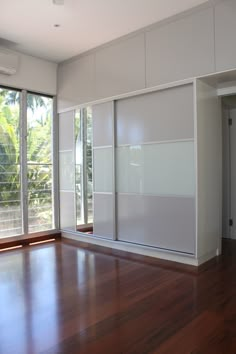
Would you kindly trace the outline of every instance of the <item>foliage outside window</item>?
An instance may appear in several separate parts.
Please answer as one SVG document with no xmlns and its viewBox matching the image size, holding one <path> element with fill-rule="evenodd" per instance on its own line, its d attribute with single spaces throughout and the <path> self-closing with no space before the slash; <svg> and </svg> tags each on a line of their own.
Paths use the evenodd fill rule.
<svg viewBox="0 0 236 354">
<path fill-rule="evenodd" d="M 53 213 L 52 172 L 52 99 L 47 97 L 34 94 L 27 94 L 27 151 L 26 166 L 23 167 L 27 170 L 28 179 L 25 192 L 27 196 L 28 206 L 28 232 L 33 232 L 53 229 Z M 0 237 L 4 237 L 18 235 L 24 233 L 23 227 L 22 208 L 22 194 L 21 175 L 22 171 L 21 158 L 21 144 L 22 140 L 20 127 L 22 122 L 20 122 L 20 101 L 21 93 L 16 91 L 1 88 L 0 91 Z"/>
</svg>

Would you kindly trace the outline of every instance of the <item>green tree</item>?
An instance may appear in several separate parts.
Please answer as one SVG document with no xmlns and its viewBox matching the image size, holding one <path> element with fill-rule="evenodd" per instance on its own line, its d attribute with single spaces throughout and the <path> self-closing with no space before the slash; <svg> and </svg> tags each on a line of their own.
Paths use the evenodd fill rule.
<svg viewBox="0 0 236 354">
<path fill-rule="evenodd" d="M 4 97 L 5 103 L 6 105 L 10 106 L 15 105 L 20 103 L 20 96 L 18 91 L 11 91 L 3 89 L 1 89 L 0 92 L 0 96 Z M 27 97 L 27 107 L 31 109 L 33 111 L 38 107 L 46 106 L 45 105 L 45 101 L 42 97 L 38 95 L 28 94 Z"/>
</svg>

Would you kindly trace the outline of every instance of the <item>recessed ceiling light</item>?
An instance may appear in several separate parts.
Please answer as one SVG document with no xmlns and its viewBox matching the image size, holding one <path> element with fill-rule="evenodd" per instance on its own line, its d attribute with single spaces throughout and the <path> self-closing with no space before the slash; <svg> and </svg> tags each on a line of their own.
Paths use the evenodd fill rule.
<svg viewBox="0 0 236 354">
<path fill-rule="evenodd" d="M 58 5 L 64 5 L 64 0 L 53 0 L 53 4 Z"/>
</svg>

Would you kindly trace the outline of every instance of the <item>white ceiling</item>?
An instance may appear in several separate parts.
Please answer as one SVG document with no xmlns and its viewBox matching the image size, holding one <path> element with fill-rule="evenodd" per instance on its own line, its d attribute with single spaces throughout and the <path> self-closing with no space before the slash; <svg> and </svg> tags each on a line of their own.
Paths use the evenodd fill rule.
<svg viewBox="0 0 236 354">
<path fill-rule="evenodd" d="M 59 62 L 126 34 L 181 12 L 205 2 L 207 0 L 65 0 L 64 6 L 53 5 L 51 0 L 0 0 L 0 41 L 0 45 L 4 45 L 16 50 L 39 57 Z M 61 27 L 55 29 L 54 24 L 60 24 Z"/>
</svg>

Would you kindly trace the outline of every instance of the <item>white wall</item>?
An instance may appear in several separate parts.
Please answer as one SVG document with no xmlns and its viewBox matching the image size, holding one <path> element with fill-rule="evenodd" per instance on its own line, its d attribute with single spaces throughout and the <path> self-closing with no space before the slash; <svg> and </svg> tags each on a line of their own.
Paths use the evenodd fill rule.
<svg viewBox="0 0 236 354">
<path fill-rule="evenodd" d="M 197 209 L 198 219 L 197 228 L 197 256 L 199 260 L 203 262 L 217 254 L 217 248 L 221 253 L 222 219 L 222 128 L 221 107 L 220 100 L 217 96 L 216 89 L 197 79 L 196 89 L 197 128 Z"/>
<path fill-rule="evenodd" d="M 0 85 L 8 86 L 13 88 L 17 88 L 24 89 L 41 93 L 45 93 L 51 95 L 55 95 L 57 90 L 57 64 L 55 63 L 44 60 L 34 57 L 18 53 L 15 53 L 19 55 L 19 66 L 16 74 L 11 76 L 0 74 Z"/>
</svg>

